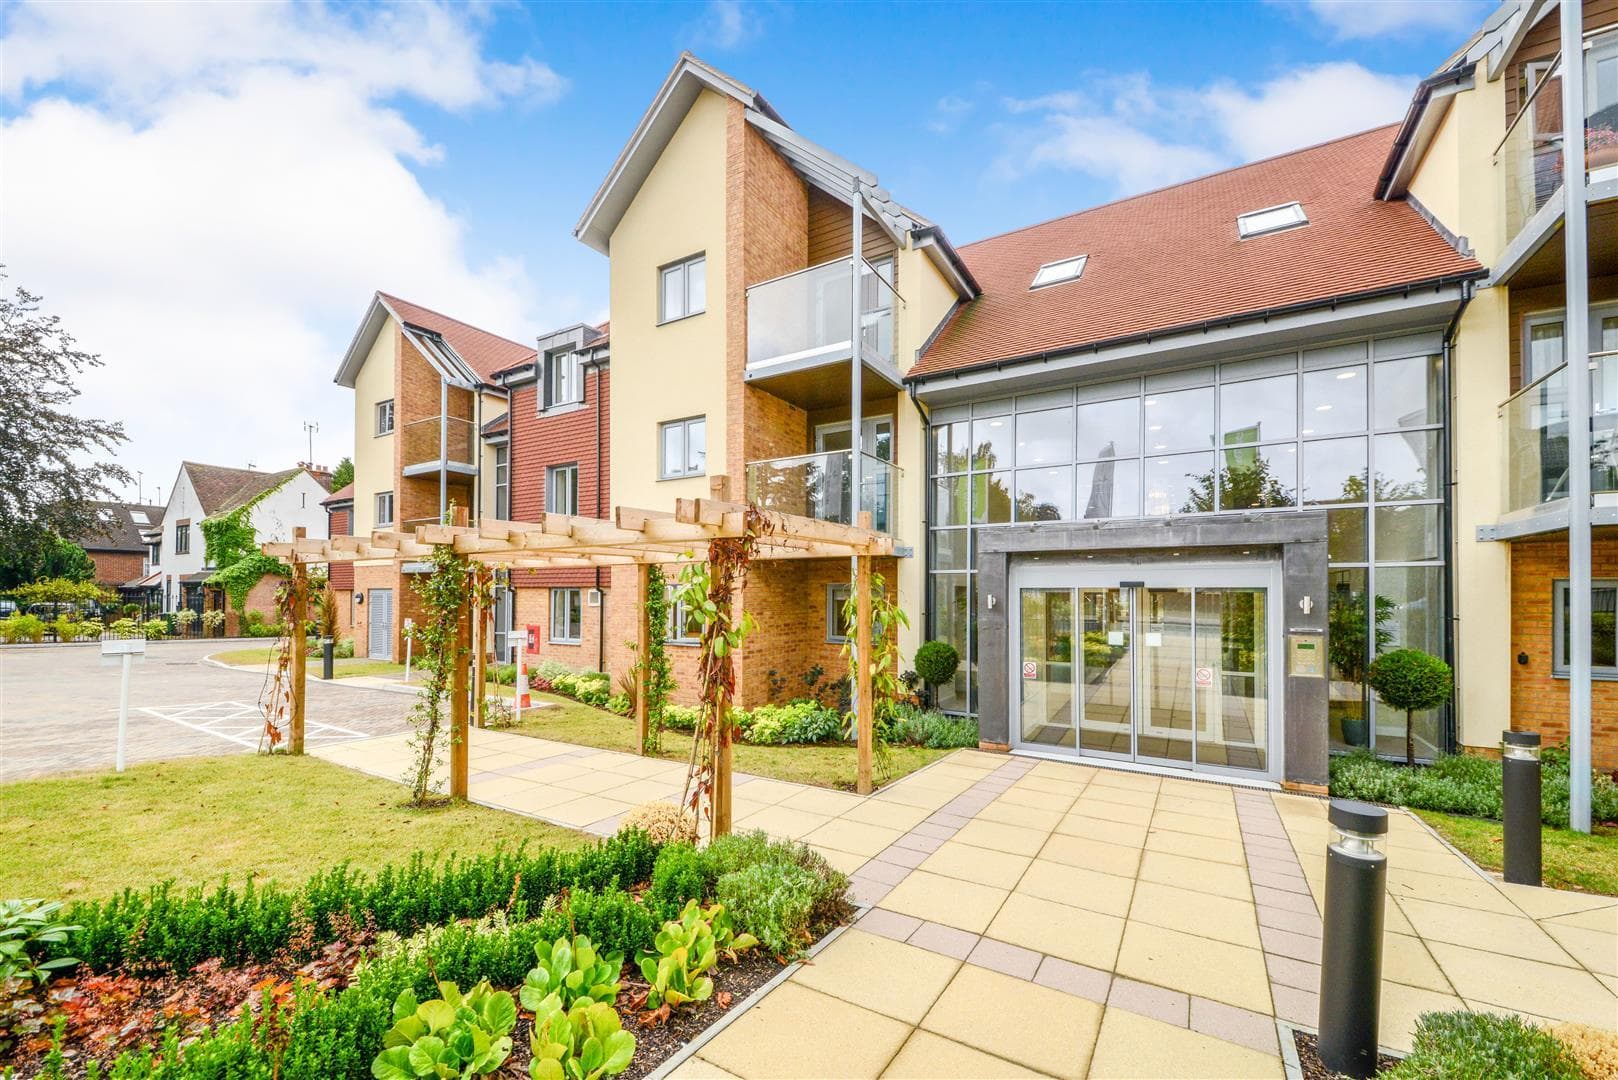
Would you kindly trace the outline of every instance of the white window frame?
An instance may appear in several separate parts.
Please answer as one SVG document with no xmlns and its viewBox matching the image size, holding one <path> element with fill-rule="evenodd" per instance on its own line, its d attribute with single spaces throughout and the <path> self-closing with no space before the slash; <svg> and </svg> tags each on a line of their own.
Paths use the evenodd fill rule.
<svg viewBox="0 0 1618 1080">
<path fill-rule="evenodd" d="M 583 599 L 581 588 L 550 588 L 550 608 L 549 641 L 558 644 L 582 644 Z M 573 611 L 577 612 L 577 625 L 569 626 Z M 562 633 L 558 634 L 558 616 L 562 624 Z"/>
<path fill-rule="evenodd" d="M 559 465 L 549 466 L 546 470 L 546 510 L 550 512 L 574 515 L 579 514 L 579 470 L 576 462 Z"/>
<path fill-rule="evenodd" d="M 1568 645 L 1563 629 L 1566 618 L 1566 610 L 1570 597 L 1570 583 L 1568 578 L 1554 578 L 1553 583 L 1552 628 L 1552 675 L 1557 678 L 1568 678 L 1570 674 L 1568 665 L 1563 660 Z M 1618 681 L 1618 666 L 1596 665 L 1592 663 L 1592 678 L 1599 681 Z M 1618 589 L 1618 578 L 1598 578 L 1591 581 L 1592 603 L 1594 591 L 1602 589 Z"/>
<path fill-rule="evenodd" d="M 390 490 L 377 492 L 374 499 L 375 526 L 391 525 L 395 523 L 395 508 L 394 492 Z M 384 516 L 384 506 L 387 510 Z"/>
<path fill-rule="evenodd" d="M 825 612 L 825 639 L 827 643 L 838 644 L 845 644 L 848 640 L 841 617 L 841 613 L 846 597 L 852 593 L 852 583 L 844 581 L 829 583 L 825 586 L 826 599 Z"/>
<path fill-rule="evenodd" d="M 543 367 L 544 383 L 540 397 L 541 411 L 581 404 L 584 399 L 581 355 L 574 351 L 559 351 L 545 354 Z"/>
<path fill-rule="evenodd" d="M 657 284 L 658 290 L 659 324 L 665 324 L 704 313 L 706 309 L 706 282 L 705 251 L 659 267 Z M 680 278 L 680 290 L 682 309 L 677 312 L 668 311 L 666 283 L 670 276 L 678 274 Z M 690 268 L 699 264 L 704 268 L 702 296 L 693 303 L 690 285 L 691 281 Z"/>
<path fill-rule="evenodd" d="M 688 619 L 686 605 L 678 596 L 674 587 L 670 586 L 665 588 L 668 599 L 668 622 L 664 631 L 664 643 L 685 646 L 700 646 L 700 637 L 689 634 L 687 628 Z"/>
<path fill-rule="evenodd" d="M 1236 220 L 1240 239 L 1254 238 L 1304 226 L 1309 223 L 1307 214 L 1300 202 L 1295 200 L 1288 202 L 1239 214 Z M 1295 211 L 1290 220 L 1280 221 L 1275 224 L 1259 225 L 1257 221 L 1267 215 L 1276 214 L 1283 211 Z"/>
<path fill-rule="evenodd" d="M 673 479 L 706 475 L 706 415 L 700 415 L 659 423 L 658 431 L 659 479 Z M 691 425 L 701 423 L 704 431 L 703 466 L 699 469 L 686 467 L 691 457 L 690 438 Z M 681 453 L 676 469 L 670 470 L 666 452 L 667 441 L 665 433 L 671 428 L 681 428 Z"/>
<path fill-rule="evenodd" d="M 1519 333 L 1520 367 L 1520 389 L 1529 386 L 1565 365 L 1567 361 L 1566 342 L 1565 309 L 1544 309 L 1523 315 Z M 1529 368 L 1533 328 L 1542 325 L 1556 325 L 1562 328 L 1561 360 L 1545 370 L 1531 373 Z M 1601 352 L 1602 324 L 1605 319 L 1618 316 L 1618 303 L 1594 303 L 1588 307 L 1590 317 L 1587 340 L 1590 352 Z"/>
<path fill-rule="evenodd" d="M 1088 254 L 1066 258 L 1043 264 L 1037 269 L 1029 287 L 1031 291 L 1081 279 L 1087 264 Z"/>
<path fill-rule="evenodd" d="M 391 434 L 395 431 L 395 399 L 387 399 L 376 403 L 374 413 L 374 436 L 379 437 Z"/>
</svg>

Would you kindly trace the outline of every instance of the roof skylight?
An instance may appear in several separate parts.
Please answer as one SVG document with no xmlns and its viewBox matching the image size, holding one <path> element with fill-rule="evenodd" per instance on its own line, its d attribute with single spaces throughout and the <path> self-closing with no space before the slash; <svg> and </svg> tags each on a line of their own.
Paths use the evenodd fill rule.
<svg viewBox="0 0 1618 1080">
<path fill-rule="evenodd" d="M 1296 201 L 1239 215 L 1237 221 L 1239 236 L 1244 239 L 1307 224 L 1308 219 L 1300 203 Z"/>
<path fill-rule="evenodd" d="M 149 517 L 145 511 L 141 510 L 129 510 L 131 519 L 135 524 L 142 525 L 146 525 L 150 524 Z"/>
<path fill-rule="evenodd" d="M 1081 276 L 1087 261 L 1087 255 L 1082 255 L 1044 264 L 1037 270 L 1029 288 L 1035 289 L 1077 279 Z"/>
</svg>

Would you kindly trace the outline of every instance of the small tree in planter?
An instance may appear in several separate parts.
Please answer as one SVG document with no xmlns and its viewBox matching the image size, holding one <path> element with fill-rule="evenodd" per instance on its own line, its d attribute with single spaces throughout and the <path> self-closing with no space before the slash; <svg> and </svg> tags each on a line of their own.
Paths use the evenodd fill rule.
<svg viewBox="0 0 1618 1080">
<path fill-rule="evenodd" d="M 1408 766 L 1414 764 L 1413 713 L 1443 706 L 1450 698 L 1453 690 L 1453 672 L 1443 660 L 1417 649 L 1399 649 L 1380 655 L 1367 669 L 1367 682 L 1383 702 L 1406 713 L 1406 758 Z"/>
<path fill-rule="evenodd" d="M 937 705 L 937 688 L 953 679 L 958 669 L 960 661 L 959 652 L 948 642 L 934 639 L 926 642 L 917 649 L 914 658 L 916 672 L 927 686 L 929 693 L 929 704 Z"/>
<path fill-rule="evenodd" d="M 179 636 L 189 636 L 192 628 L 198 619 L 198 614 L 192 608 L 182 608 L 174 613 L 174 622 Z"/>
</svg>

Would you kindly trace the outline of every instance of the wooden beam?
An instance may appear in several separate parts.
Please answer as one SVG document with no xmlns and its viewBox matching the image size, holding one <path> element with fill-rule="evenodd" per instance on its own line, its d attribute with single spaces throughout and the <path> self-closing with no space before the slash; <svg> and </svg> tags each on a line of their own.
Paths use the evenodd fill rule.
<svg viewBox="0 0 1618 1080">
<path fill-rule="evenodd" d="M 642 563 L 635 570 L 636 587 L 634 595 L 636 628 L 635 702 L 636 752 L 645 756 L 649 733 L 649 654 L 651 643 L 648 606 L 650 595 L 650 565 Z"/>
<path fill-rule="evenodd" d="M 293 565 L 292 594 L 290 609 L 290 674 L 291 678 L 289 752 L 294 755 L 304 754 L 307 677 L 306 635 L 308 611 L 308 582 L 307 569 L 304 563 L 295 561 Z M 296 548 L 306 538 L 306 527 L 294 527 L 292 547 Z"/>
<path fill-rule="evenodd" d="M 855 557 L 856 633 L 856 676 L 855 697 L 857 725 L 857 768 L 856 791 L 862 795 L 870 794 L 872 787 L 872 756 L 874 736 L 872 676 L 872 630 L 871 555 L 858 553 Z M 862 527 L 870 527 L 870 512 L 861 512 L 859 516 Z"/>
<path fill-rule="evenodd" d="M 450 794 L 453 799 L 464 800 L 469 796 L 469 716 L 468 653 L 470 633 L 470 604 L 463 600 L 457 615 L 455 636 L 450 659 L 452 670 L 450 697 L 451 701 Z M 453 511 L 454 526 L 465 528 L 467 520 L 467 508 L 456 506 Z"/>
</svg>

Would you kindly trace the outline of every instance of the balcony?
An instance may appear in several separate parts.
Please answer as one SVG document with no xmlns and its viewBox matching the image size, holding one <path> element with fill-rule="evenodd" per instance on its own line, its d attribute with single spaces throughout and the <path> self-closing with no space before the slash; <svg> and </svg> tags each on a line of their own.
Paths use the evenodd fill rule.
<svg viewBox="0 0 1618 1080">
<path fill-rule="evenodd" d="M 1563 365 L 1508 399 L 1500 408 L 1506 454 L 1504 509 L 1507 517 L 1554 516 L 1566 506 L 1569 473 L 1568 424 L 1566 398 L 1569 366 Z M 1610 509 L 1618 514 L 1618 350 L 1592 354 L 1588 366 L 1592 387 L 1592 427 L 1590 461 L 1591 491 L 1600 517 Z"/>
<path fill-rule="evenodd" d="M 858 524 L 852 492 L 852 450 L 808 454 L 749 463 L 746 467 L 747 499 L 762 509 L 805 516 L 842 524 Z M 868 454 L 862 454 L 861 491 L 857 509 L 871 513 L 873 529 L 892 535 L 897 531 L 897 500 L 903 471 L 893 464 Z"/>
<path fill-rule="evenodd" d="M 844 365 L 851 359 L 851 259 L 838 259 L 747 288 L 748 350 L 746 378 L 749 382 L 803 408 L 821 408 L 848 402 L 850 377 Z M 861 260 L 860 350 L 863 392 L 874 396 L 896 392 L 901 386 L 894 345 L 895 313 L 904 303 L 882 272 Z"/>
<path fill-rule="evenodd" d="M 441 472 L 469 476 L 477 475 L 476 430 L 472 421 L 453 417 L 435 416 L 405 423 L 402 430 L 401 469 L 403 475 L 409 477 L 436 475 Z"/>
</svg>

